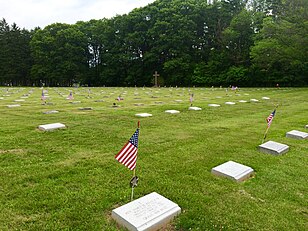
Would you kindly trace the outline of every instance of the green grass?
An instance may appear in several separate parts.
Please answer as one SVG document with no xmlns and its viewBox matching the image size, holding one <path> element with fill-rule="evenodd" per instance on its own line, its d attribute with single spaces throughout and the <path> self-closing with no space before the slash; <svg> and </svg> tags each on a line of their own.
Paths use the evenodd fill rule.
<svg viewBox="0 0 308 231">
<path fill-rule="evenodd" d="M 87 98 L 89 89 L 46 88 L 54 105 L 43 105 L 40 99 L 41 89 L 33 88 L 33 93 L 17 108 L 7 108 L 6 105 L 15 104 L 15 100 L 28 93 L 32 88 L 9 88 L 9 95 L 0 100 L 0 183 L 0 230 L 123 230 L 111 218 L 112 209 L 129 202 L 130 198 L 129 182 L 133 173 L 113 158 L 136 129 L 138 118 L 133 115 L 143 112 L 154 114 L 149 118 L 140 118 L 141 126 L 139 141 L 139 151 L 136 172 L 140 180 L 135 192 L 136 199 L 154 191 L 172 200 L 182 208 L 182 212 L 167 229 L 176 230 L 308 230 L 308 196 L 307 168 L 308 141 L 286 138 L 285 133 L 293 129 L 305 131 L 304 127 L 308 122 L 308 88 L 266 89 L 240 89 L 239 96 L 231 92 L 227 96 L 224 89 L 214 89 L 202 88 L 190 89 L 195 95 L 194 106 L 203 107 L 203 111 L 188 111 L 189 101 L 189 89 L 175 88 L 147 89 L 121 88 L 91 88 L 91 98 Z M 255 176 L 242 183 L 236 183 L 228 179 L 217 177 L 211 174 L 211 168 L 230 160 L 252 167 L 255 171 Z M 273 111 L 276 104 L 280 105 L 266 139 L 290 145 L 290 151 L 281 157 L 260 153 L 256 148 L 261 143 L 266 126 L 265 118 Z M 42 132 L 37 129 L 38 125 L 57 122 L 64 123 L 69 128 L 50 132 Z M 75 99 L 80 104 L 71 104 L 65 98 L 69 95 L 69 90 L 73 90 Z M 181 114 L 171 115 L 163 112 L 169 109 L 180 110 Z M 249 100 L 253 98 L 258 99 L 258 103 L 238 103 L 238 100 Z M 59 110 L 58 114 L 44 115 L 42 111 Z M 93 111 L 79 111 L 78 107 L 93 107 Z M 219 108 L 208 107 L 209 102 L 221 104 Z M 124 99 L 119 104 L 115 99 L 120 93 Z M 6 88 L 0 88 L 0 96 L 7 95 Z M 237 105 L 224 105 L 225 101 L 234 101 Z M 115 102 L 122 107 L 116 108 L 110 107 Z M 271 100 L 262 100 L 263 95 Z M 141 102 L 145 106 L 134 106 Z M 56 91 L 64 93 L 62 97 Z M 174 102 L 180 99 L 184 101 Z"/>
</svg>

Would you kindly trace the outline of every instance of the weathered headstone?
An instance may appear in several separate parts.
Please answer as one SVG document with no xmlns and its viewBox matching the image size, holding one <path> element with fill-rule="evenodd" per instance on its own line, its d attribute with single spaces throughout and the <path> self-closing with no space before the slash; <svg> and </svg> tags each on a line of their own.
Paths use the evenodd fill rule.
<svg viewBox="0 0 308 231">
<path fill-rule="evenodd" d="M 51 130 L 66 128 L 66 126 L 64 124 L 60 123 L 54 123 L 50 124 L 40 125 L 38 126 L 39 130 L 46 131 L 53 131 Z"/>
<path fill-rule="evenodd" d="M 181 112 L 177 110 L 166 110 L 165 113 L 174 114 L 178 114 Z"/>
<path fill-rule="evenodd" d="M 181 208 L 177 204 L 155 192 L 149 194 L 131 202 L 113 210 L 112 211 L 112 218 L 120 225 L 126 227 L 130 231 L 135 231 L 156 230 L 160 229 L 164 227 L 176 216 L 181 213 Z"/>
<path fill-rule="evenodd" d="M 295 130 L 293 130 L 291 131 L 286 133 L 286 137 L 290 138 L 299 139 L 308 139 L 308 133 Z"/>
<path fill-rule="evenodd" d="M 136 103 L 133 105 L 138 106 L 144 106 L 144 104 L 142 103 Z"/>
<path fill-rule="evenodd" d="M 229 161 L 225 163 L 215 167 L 211 169 L 212 174 L 216 175 L 217 176 L 221 176 L 229 178 L 237 182 L 240 182 L 245 180 L 252 176 L 254 172 L 254 170 L 250 167 L 231 161 Z"/>
<path fill-rule="evenodd" d="M 259 146 L 259 151 L 265 153 L 275 155 L 280 155 L 285 153 L 288 152 L 289 148 L 289 146 L 287 145 L 272 141 L 269 141 L 260 145 Z"/>
<path fill-rule="evenodd" d="M 135 116 L 140 117 L 151 117 L 152 115 L 153 114 L 145 113 L 137 113 L 139 114 L 135 114 Z"/>
<path fill-rule="evenodd" d="M 188 110 L 199 111 L 203 109 L 199 107 L 189 107 Z"/>
<path fill-rule="evenodd" d="M 78 104 L 82 102 L 80 101 L 71 101 L 73 102 L 68 102 L 72 104 Z"/>
</svg>

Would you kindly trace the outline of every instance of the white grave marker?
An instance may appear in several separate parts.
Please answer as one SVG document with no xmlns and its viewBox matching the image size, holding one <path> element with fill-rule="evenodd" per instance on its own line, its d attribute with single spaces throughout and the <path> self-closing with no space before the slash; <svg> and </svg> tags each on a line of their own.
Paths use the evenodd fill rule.
<svg viewBox="0 0 308 231">
<path fill-rule="evenodd" d="M 260 145 L 259 146 L 259 151 L 265 153 L 274 155 L 278 155 L 283 154 L 289 151 L 289 146 L 287 145 L 272 141 L 269 141 Z"/>
<path fill-rule="evenodd" d="M 112 218 L 119 224 L 125 227 L 130 231 L 134 231 L 157 230 L 164 227 L 167 224 L 177 215 L 181 213 L 181 208 L 177 204 L 162 196 L 155 192 L 149 194 L 131 202 L 113 210 L 112 211 Z"/>
<path fill-rule="evenodd" d="M 263 100 L 269 100 L 271 98 L 267 97 L 262 97 Z"/>
<path fill-rule="evenodd" d="M 305 128 L 308 129 L 308 125 L 305 125 Z"/>
<path fill-rule="evenodd" d="M 189 107 L 188 111 L 189 110 L 198 111 L 202 110 L 202 108 L 198 107 Z"/>
<path fill-rule="evenodd" d="M 135 114 L 135 116 L 140 117 L 151 117 L 152 115 L 153 114 L 145 113 L 137 113 L 139 114 Z"/>
<path fill-rule="evenodd" d="M 12 108 L 18 107 L 22 106 L 18 104 L 14 104 L 12 105 L 7 105 L 8 108 Z"/>
<path fill-rule="evenodd" d="M 248 101 L 244 100 L 239 100 L 240 103 L 246 103 Z"/>
<path fill-rule="evenodd" d="M 220 105 L 218 104 L 208 104 L 208 106 L 213 107 L 220 107 Z"/>
<path fill-rule="evenodd" d="M 24 102 L 26 100 L 22 99 L 18 99 L 13 101 L 17 102 Z"/>
<path fill-rule="evenodd" d="M 286 137 L 290 138 L 299 139 L 308 139 L 308 133 L 295 130 L 293 130 L 291 131 L 286 133 Z"/>
<path fill-rule="evenodd" d="M 235 103 L 233 102 L 225 102 L 226 105 L 235 105 Z"/>
<path fill-rule="evenodd" d="M 254 171 L 251 167 L 246 166 L 232 161 L 229 161 L 225 163 L 215 167 L 211 169 L 212 174 L 216 175 L 217 176 L 223 176 L 231 179 L 237 182 L 239 182 L 243 181 L 247 179 L 252 175 L 253 175 Z"/>
<path fill-rule="evenodd" d="M 43 112 L 43 114 L 53 114 L 58 113 L 60 112 L 56 110 L 53 110 L 49 111 Z"/>
<path fill-rule="evenodd" d="M 179 114 L 180 112 L 181 111 L 173 110 L 166 110 L 165 113 L 174 114 Z"/>
<path fill-rule="evenodd" d="M 64 124 L 60 123 L 55 123 L 51 124 L 39 125 L 39 130 L 48 131 L 54 130 L 57 129 L 66 128 L 66 126 Z"/>
<path fill-rule="evenodd" d="M 250 99 L 250 102 L 259 102 L 259 100 L 255 99 Z"/>
</svg>

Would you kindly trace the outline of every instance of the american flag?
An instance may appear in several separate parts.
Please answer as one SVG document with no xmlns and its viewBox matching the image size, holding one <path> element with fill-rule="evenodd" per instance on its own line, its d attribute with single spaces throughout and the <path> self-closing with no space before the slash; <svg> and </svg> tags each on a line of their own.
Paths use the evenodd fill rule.
<svg viewBox="0 0 308 231">
<path fill-rule="evenodd" d="M 46 98 L 44 92 L 44 90 L 42 91 L 41 100 L 45 100 Z"/>
<path fill-rule="evenodd" d="M 190 97 L 190 102 L 192 105 L 194 94 L 191 94 Z"/>
<path fill-rule="evenodd" d="M 267 125 L 269 128 L 271 124 L 276 112 L 276 108 L 267 118 L 266 121 L 267 121 Z"/>
<path fill-rule="evenodd" d="M 68 99 L 70 100 L 73 100 L 74 99 L 72 91 L 69 93 Z"/>
<path fill-rule="evenodd" d="M 137 156 L 138 148 L 138 144 L 139 128 L 137 128 L 137 129 L 130 139 L 119 152 L 115 157 L 117 160 L 131 170 L 134 170 L 136 166 Z"/>
</svg>

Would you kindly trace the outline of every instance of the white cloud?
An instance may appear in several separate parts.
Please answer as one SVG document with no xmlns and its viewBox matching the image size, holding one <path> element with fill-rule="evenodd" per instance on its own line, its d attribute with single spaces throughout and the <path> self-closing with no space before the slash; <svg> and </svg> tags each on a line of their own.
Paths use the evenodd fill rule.
<svg viewBox="0 0 308 231">
<path fill-rule="evenodd" d="M 37 26 L 44 27 L 53 23 L 57 22 L 73 24 L 79 21 L 87 21 L 94 19 L 110 18 L 117 15 L 127 14 L 135 8 L 146 6 L 148 4 L 154 2 L 154 0 L 8 0 L 0 0 L 0 17 L 5 18 L 8 23 L 11 24 L 15 22 L 20 28 L 32 29 Z"/>
</svg>

